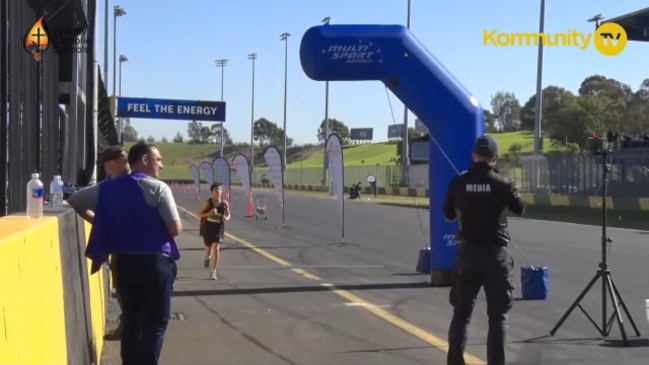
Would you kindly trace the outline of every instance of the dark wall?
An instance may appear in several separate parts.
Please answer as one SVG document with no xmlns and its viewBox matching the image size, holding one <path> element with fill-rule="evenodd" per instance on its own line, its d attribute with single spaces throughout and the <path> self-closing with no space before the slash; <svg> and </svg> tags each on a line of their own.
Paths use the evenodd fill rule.
<svg viewBox="0 0 649 365">
<path fill-rule="evenodd" d="M 92 32 L 88 35 L 88 27 L 94 23 L 89 21 L 87 14 L 93 14 L 95 7 L 89 8 L 88 3 L 95 4 L 97 0 L 70 0 L 62 1 L 40 0 L 1 0 L 0 5 L 0 94 L 0 146 L 8 146 L 0 151 L 0 216 L 22 211 L 26 208 L 26 184 L 33 172 L 39 172 L 46 189 L 55 174 L 60 174 L 65 182 L 75 183 L 80 171 L 89 176 L 95 163 L 92 117 L 87 111 L 90 106 L 75 103 L 79 99 L 74 95 L 71 77 L 80 69 L 80 89 L 86 93 L 86 101 L 90 104 L 93 93 L 87 91 L 97 87 L 91 78 L 82 73 L 93 69 L 87 64 L 93 59 L 84 53 L 80 55 L 81 61 L 75 65 L 76 54 L 57 54 L 51 45 L 39 62 L 24 48 L 25 36 L 40 16 L 45 13 L 45 28 L 86 29 L 84 37 L 93 37 Z M 66 103 L 67 112 L 60 107 L 59 103 Z M 78 106 L 77 110 L 69 110 L 74 105 Z M 87 46 L 92 47 L 92 40 Z"/>
<path fill-rule="evenodd" d="M 59 149 L 61 137 L 60 110 L 58 105 L 59 85 L 59 57 L 55 52 L 48 50 L 40 62 L 24 49 L 24 38 L 37 19 L 36 13 L 27 1 L 2 1 L 2 50 L 0 60 L 0 76 L 2 87 L 2 99 L 0 103 L 8 109 L 0 114 L 0 144 L 9 146 L 6 155 L 0 157 L 7 162 L 0 171 L 0 186 L 7 186 L 0 197 L 7 202 L 0 207 L 0 215 L 21 211 L 25 209 L 25 194 L 26 184 L 32 172 L 40 172 L 42 181 L 49 183 L 55 173 L 64 173 L 61 163 L 67 151 Z"/>
<path fill-rule="evenodd" d="M 66 213 L 58 214 L 63 285 L 65 289 L 64 300 L 68 365 L 97 363 L 95 347 L 92 337 L 90 294 L 87 259 L 85 257 L 85 240 L 84 221 L 71 209 L 67 209 Z M 105 295 L 101 297 L 108 298 L 107 289 Z M 108 284 L 106 282 L 103 288 L 108 288 Z"/>
</svg>

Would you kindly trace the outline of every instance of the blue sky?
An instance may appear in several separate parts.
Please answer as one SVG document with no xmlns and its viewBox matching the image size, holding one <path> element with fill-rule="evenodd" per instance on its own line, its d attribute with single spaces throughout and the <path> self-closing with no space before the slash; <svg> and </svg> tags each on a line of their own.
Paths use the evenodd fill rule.
<svg viewBox="0 0 649 365">
<path fill-rule="evenodd" d="M 235 141 L 249 141 L 251 110 L 251 62 L 246 59 L 249 53 L 257 53 L 255 81 L 255 119 L 265 117 L 281 126 L 283 121 L 284 42 L 280 40 L 280 33 L 289 32 L 287 132 L 298 144 L 316 142 L 317 127 L 324 117 L 325 84 L 307 79 L 299 63 L 299 43 L 304 32 L 328 15 L 332 23 L 385 24 L 406 24 L 407 0 L 221 0 L 190 0 L 181 2 L 169 0 L 123 0 L 110 3 L 109 78 L 109 94 L 112 93 L 112 49 L 113 35 L 112 7 L 119 4 L 128 14 L 117 19 L 117 55 L 123 54 L 130 60 L 122 66 L 122 96 L 133 97 L 220 100 L 221 75 L 213 60 L 225 58 L 230 61 L 225 69 L 224 98 L 227 104 L 226 127 Z M 464 0 L 447 1 L 411 0 L 411 31 L 488 110 L 491 95 L 500 90 L 514 92 L 522 104 L 535 92 L 537 47 L 485 47 L 482 43 L 483 29 L 496 29 L 500 32 L 538 32 L 539 1 L 505 0 L 492 1 Z M 636 89 L 647 75 L 639 70 L 643 60 L 649 59 L 649 44 L 630 41 L 624 52 L 616 57 L 603 57 L 592 47 L 586 50 L 567 47 L 545 48 L 543 85 L 557 85 L 576 91 L 584 78 L 595 73 L 618 79 Z M 375 141 L 387 140 L 387 127 L 394 122 L 385 88 L 380 82 L 331 82 L 330 88 L 329 116 L 343 121 L 350 127 L 373 127 Z M 569 29 L 585 32 L 593 32 L 593 25 L 585 20 L 599 13 L 611 18 L 646 7 L 646 2 L 639 0 L 614 1 L 591 0 L 587 1 L 546 1 L 546 32 L 564 32 Z M 187 121 L 152 120 L 136 119 L 131 121 L 142 137 L 171 138 L 179 131 L 186 136 Z M 390 98 L 397 124 L 403 121 L 403 104 L 390 93 Z M 100 7 L 98 29 L 103 40 L 103 1 L 98 1 Z M 99 62 L 103 69 L 103 41 L 99 50 Z M 412 114 L 408 122 L 415 124 Z"/>
</svg>

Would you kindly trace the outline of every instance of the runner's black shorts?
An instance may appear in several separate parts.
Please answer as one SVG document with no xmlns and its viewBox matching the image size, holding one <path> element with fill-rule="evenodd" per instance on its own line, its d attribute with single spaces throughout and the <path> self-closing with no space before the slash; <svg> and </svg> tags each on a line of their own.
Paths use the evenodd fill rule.
<svg viewBox="0 0 649 365">
<path fill-rule="evenodd" d="M 202 237 L 203 235 L 204 245 L 210 247 L 214 243 L 221 243 L 223 239 L 224 235 L 224 229 L 223 225 L 215 222 L 205 221 L 203 231 Z"/>
</svg>

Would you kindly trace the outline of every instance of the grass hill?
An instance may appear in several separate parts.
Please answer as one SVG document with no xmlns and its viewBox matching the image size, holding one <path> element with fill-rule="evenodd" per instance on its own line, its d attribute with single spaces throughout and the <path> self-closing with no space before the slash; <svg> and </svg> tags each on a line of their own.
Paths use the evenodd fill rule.
<svg viewBox="0 0 649 365">
<path fill-rule="evenodd" d="M 162 143 L 156 143 L 162 153 L 165 166 L 161 178 L 189 178 L 187 166 L 192 163 L 199 163 L 205 160 L 211 160 L 219 155 L 220 147 L 212 144 Z M 371 144 L 356 144 L 344 146 L 345 166 L 380 165 L 393 165 L 396 158 L 396 142 L 384 142 Z M 290 147 L 287 152 L 288 168 L 308 168 L 321 167 L 324 159 L 323 146 L 310 146 L 306 147 Z M 521 153 L 528 153 L 533 151 L 533 136 L 531 132 L 512 132 L 506 133 L 492 134 L 499 142 L 500 149 L 504 154 L 515 144 L 520 144 L 522 148 Z M 226 146 L 224 152 L 226 159 L 231 160 L 238 153 L 242 153 L 249 157 L 250 147 L 244 144 Z M 255 166 L 263 165 L 263 148 L 255 146 Z M 547 151 L 556 150 L 548 139 L 544 139 L 544 145 Z M 125 148 L 129 148 L 132 143 L 127 143 Z"/>
</svg>

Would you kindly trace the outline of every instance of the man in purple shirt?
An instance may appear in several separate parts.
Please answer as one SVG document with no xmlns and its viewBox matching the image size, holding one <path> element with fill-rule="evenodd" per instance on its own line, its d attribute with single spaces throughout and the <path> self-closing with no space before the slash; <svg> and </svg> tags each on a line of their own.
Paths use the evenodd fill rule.
<svg viewBox="0 0 649 365">
<path fill-rule="evenodd" d="M 123 365 L 157 365 L 162 347 L 164 336 L 171 312 L 171 295 L 177 272 L 176 262 L 180 257 L 174 238 L 182 232 L 182 225 L 171 190 L 168 185 L 157 179 L 163 166 L 160 151 L 153 145 L 143 141 L 135 144 L 129 150 L 128 161 L 133 172 L 79 191 L 68 198 L 68 203 L 80 214 L 90 211 L 94 212 L 93 223 L 86 254 L 92 261 L 93 273 L 107 260 L 109 255 L 114 255 L 116 285 L 121 297 L 123 329 L 121 335 L 121 353 Z"/>
</svg>

